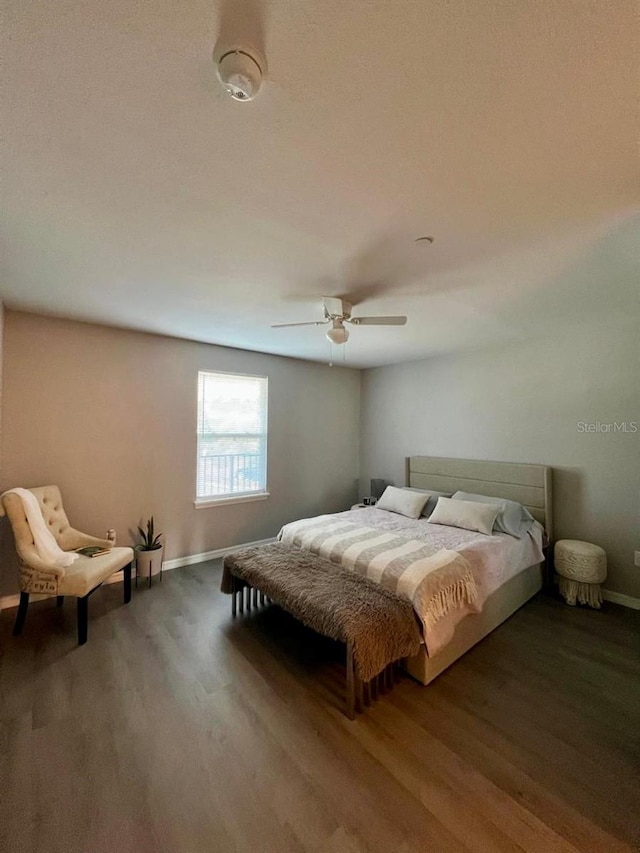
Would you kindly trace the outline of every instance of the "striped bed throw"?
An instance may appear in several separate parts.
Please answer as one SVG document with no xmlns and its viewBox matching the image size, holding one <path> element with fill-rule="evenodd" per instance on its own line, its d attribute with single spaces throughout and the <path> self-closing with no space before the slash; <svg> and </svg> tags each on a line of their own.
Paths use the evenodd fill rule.
<svg viewBox="0 0 640 853">
<path fill-rule="evenodd" d="M 284 544 L 310 551 L 380 584 L 388 590 L 410 600 L 422 624 L 427 648 L 429 629 L 455 608 L 465 607 L 473 612 L 479 612 L 475 581 L 468 561 L 456 551 L 435 548 L 424 542 L 342 520 L 326 515 L 288 523 L 281 530 L 277 538 Z"/>
</svg>

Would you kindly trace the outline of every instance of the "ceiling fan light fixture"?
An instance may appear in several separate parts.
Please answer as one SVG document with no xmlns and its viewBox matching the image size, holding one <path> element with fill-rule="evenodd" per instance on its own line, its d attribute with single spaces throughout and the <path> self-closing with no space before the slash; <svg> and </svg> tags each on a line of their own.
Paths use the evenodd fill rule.
<svg viewBox="0 0 640 853">
<path fill-rule="evenodd" d="M 284 323 L 272 324 L 272 328 L 277 328 L 303 326 L 324 325 L 331 323 L 331 327 L 326 333 L 326 337 L 332 344 L 343 345 L 348 341 L 350 334 L 344 323 L 352 324 L 356 326 L 404 326 L 407 322 L 407 317 L 403 315 L 385 316 L 365 316 L 351 317 L 352 305 L 344 299 L 337 297 L 322 297 L 323 320 L 291 323 Z"/>
<path fill-rule="evenodd" d="M 345 344 L 349 337 L 349 331 L 344 326 L 342 320 L 334 320 L 333 323 L 332 328 L 326 332 L 326 337 L 332 344 L 339 345 Z"/>
</svg>

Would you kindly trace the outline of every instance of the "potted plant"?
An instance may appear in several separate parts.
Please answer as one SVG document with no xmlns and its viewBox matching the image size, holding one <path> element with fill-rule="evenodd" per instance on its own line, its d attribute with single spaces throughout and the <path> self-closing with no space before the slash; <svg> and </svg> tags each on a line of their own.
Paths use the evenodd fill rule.
<svg viewBox="0 0 640 853">
<path fill-rule="evenodd" d="M 139 526 L 138 529 L 142 542 L 136 545 L 135 549 L 137 553 L 136 558 L 136 577 L 142 577 L 151 579 L 151 576 L 156 574 L 161 571 L 164 548 L 161 538 L 163 534 L 155 532 L 154 521 L 153 515 L 146 521 L 146 530 Z"/>
</svg>

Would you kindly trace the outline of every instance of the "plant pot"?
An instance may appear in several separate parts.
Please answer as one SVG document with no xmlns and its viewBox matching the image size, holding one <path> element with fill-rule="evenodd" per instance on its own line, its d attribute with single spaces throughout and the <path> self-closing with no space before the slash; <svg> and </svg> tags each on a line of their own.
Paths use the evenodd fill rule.
<svg viewBox="0 0 640 853">
<path fill-rule="evenodd" d="M 164 546 L 153 550 L 136 550 L 136 573 L 137 577 L 148 578 L 160 573 L 163 558 Z"/>
</svg>

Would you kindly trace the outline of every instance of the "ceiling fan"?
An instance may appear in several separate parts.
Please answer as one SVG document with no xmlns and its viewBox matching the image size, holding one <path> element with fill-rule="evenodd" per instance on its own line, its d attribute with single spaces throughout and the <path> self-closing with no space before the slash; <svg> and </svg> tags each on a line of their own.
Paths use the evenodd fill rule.
<svg viewBox="0 0 640 853">
<path fill-rule="evenodd" d="M 332 297 L 322 296 L 323 320 L 297 323 L 272 324 L 271 328 L 280 328 L 313 325 L 317 326 L 331 323 L 332 327 L 327 331 L 326 336 L 332 343 L 338 345 L 346 343 L 349 337 L 349 330 L 344 326 L 345 322 L 354 325 L 405 325 L 407 321 L 407 316 L 378 316 L 352 317 L 351 312 L 353 306 L 345 300 L 338 297 Z"/>
</svg>

